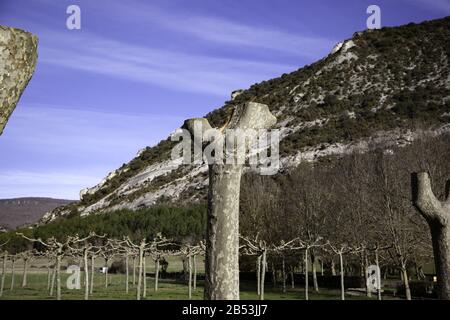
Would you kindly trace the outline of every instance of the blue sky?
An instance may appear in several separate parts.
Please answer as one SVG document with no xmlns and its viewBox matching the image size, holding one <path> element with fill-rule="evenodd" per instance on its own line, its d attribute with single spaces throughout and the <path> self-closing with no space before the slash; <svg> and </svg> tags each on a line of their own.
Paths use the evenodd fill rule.
<svg viewBox="0 0 450 320">
<path fill-rule="evenodd" d="M 58 198 L 77 199 L 79 190 L 96 184 L 110 171 L 133 158 L 139 149 L 165 138 L 187 118 L 201 116 L 223 104 L 233 90 L 248 87 L 254 83 L 293 71 L 326 55 L 338 41 L 351 37 L 355 31 L 366 29 L 366 9 L 371 3 L 381 6 L 382 26 L 391 26 L 450 16 L 450 0 L 395 0 L 383 1 L 343 0 L 339 1 L 261 0 L 154 0 L 150 1 L 88 0 L 0 0 L 0 24 L 26 29 L 39 37 L 39 57 L 36 71 L 17 108 L 0 139 L 0 198 L 28 196 L 45 196 Z M 66 9 L 71 3 L 81 7 L 81 30 L 67 30 L 66 25 Z"/>
</svg>

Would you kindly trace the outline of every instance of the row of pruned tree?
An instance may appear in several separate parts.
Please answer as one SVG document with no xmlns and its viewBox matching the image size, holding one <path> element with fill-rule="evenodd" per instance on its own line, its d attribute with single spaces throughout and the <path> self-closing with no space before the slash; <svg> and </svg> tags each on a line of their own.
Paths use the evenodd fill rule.
<svg viewBox="0 0 450 320">
<path fill-rule="evenodd" d="M 177 244 L 159 234 L 151 240 L 144 238 L 137 243 L 126 236 L 121 239 L 109 238 L 105 235 L 99 235 L 92 233 L 85 237 L 81 237 L 77 235 L 66 237 L 62 240 L 51 237 L 45 240 L 28 236 L 22 233 L 17 234 L 34 245 L 32 249 L 12 254 L 5 249 L 0 251 L 2 256 L 2 273 L 0 293 L 0 298 L 4 291 L 5 282 L 7 271 L 6 267 L 8 259 L 11 263 L 10 271 L 11 277 L 10 291 L 14 289 L 15 273 L 15 266 L 18 259 L 23 260 L 23 276 L 22 287 L 26 287 L 28 267 L 31 260 L 38 257 L 44 258 L 48 261 L 47 266 L 47 289 L 52 297 L 56 290 L 56 300 L 62 299 L 62 287 L 61 276 L 62 262 L 64 258 L 72 258 L 79 259 L 80 263 L 84 270 L 84 297 L 87 301 L 94 290 L 95 262 L 97 258 L 102 258 L 105 264 L 104 273 L 105 288 L 108 288 L 110 282 L 108 273 L 109 267 L 114 259 L 121 258 L 125 265 L 125 292 L 129 293 L 130 281 L 136 288 L 136 300 L 146 298 L 147 290 L 146 258 L 149 257 L 155 261 L 155 273 L 154 290 L 158 292 L 158 284 L 160 276 L 161 262 L 170 256 L 179 256 L 188 261 L 188 271 L 189 275 L 188 286 L 188 297 L 192 298 L 192 289 L 196 289 L 197 278 L 196 257 L 204 254 L 204 242 L 200 241 L 196 244 L 188 243 Z M 3 243 L 0 248 L 5 247 L 8 243 Z M 129 280 L 132 273 L 132 281 Z M 129 265 L 132 259 L 132 266 Z"/>
</svg>

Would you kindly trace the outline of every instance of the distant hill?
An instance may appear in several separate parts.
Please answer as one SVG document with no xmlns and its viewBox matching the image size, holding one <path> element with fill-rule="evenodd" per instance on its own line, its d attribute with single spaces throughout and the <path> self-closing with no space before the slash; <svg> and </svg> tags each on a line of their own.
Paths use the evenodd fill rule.
<svg viewBox="0 0 450 320">
<path fill-rule="evenodd" d="M 22 225 L 35 223 L 42 218 L 45 213 L 63 205 L 66 205 L 74 201 L 48 198 L 36 198 L 30 197 L 28 198 L 4 199 L 0 199 L 0 230 L 4 229 L 14 229 Z"/>
</svg>

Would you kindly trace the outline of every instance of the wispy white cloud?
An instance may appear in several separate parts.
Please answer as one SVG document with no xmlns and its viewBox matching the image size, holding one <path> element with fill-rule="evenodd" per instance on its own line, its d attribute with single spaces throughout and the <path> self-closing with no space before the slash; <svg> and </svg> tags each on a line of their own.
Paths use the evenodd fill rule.
<svg viewBox="0 0 450 320">
<path fill-rule="evenodd" d="M 65 108 L 52 106 L 23 104 L 17 109 L 0 141 L 0 198 L 27 196 L 44 196 L 76 199 L 80 190 L 97 184 L 107 173 L 133 158 L 138 150 L 166 138 L 168 133 L 181 125 L 183 120 L 181 117 L 145 114 L 126 114 Z M 28 158 L 31 154 L 34 158 L 29 160 L 34 164 L 22 170 L 20 165 L 14 165 L 17 160 L 17 153 Z"/>
<path fill-rule="evenodd" d="M 54 152 L 62 151 L 70 145 L 70 151 L 74 153 L 81 152 L 86 154 L 93 153 L 113 153 L 119 150 L 123 153 L 127 151 L 132 153 L 143 147 L 155 144 L 172 130 L 182 125 L 183 117 L 146 114 L 127 114 L 97 111 L 33 104 L 23 104 L 16 111 L 8 126 L 8 130 L 0 143 L 7 143 L 10 138 L 20 145 L 34 145 Z"/>
<path fill-rule="evenodd" d="M 197 92 L 224 96 L 228 95 L 231 90 L 242 87 L 246 87 L 254 83 L 295 69 L 294 66 L 265 62 L 257 62 L 245 60 L 213 57 L 145 47 L 108 39 L 87 34 L 81 34 L 68 36 L 64 33 L 49 32 L 44 36 L 48 40 L 40 46 L 40 63 L 44 63 L 79 70 L 165 87 L 178 91 L 184 91 Z"/>
<path fill-rule="evenodd" d="M 132 21 L 147 24 L 157 24 L 169 30 L 174 30 L 185 36 L 191 36 L 209 43 L 215 43 L 230 47 L 261 49 L 287 54 L 297 57 L 317 58 L 329 51 L 336 42 L 336 39 L 329 39 L 310 33 L 295 33 L 267 24 L 255 24 L 251 25 L 243 22 L 212 16 L 207 16 L 186 11 L 181 12 L 165 10 L 159 6 L 146 2 L 130 0 L 126 2 L 117 2 L 110 5 L 110 12 L 116 19 Z"/>
<path fill-rule="evenodd" d="M 328 52 L 335 42 L 331 40 L 315 36 L 297 35 L 277 29 L 272 29 L 262 26 L 252 26 L 224 19 L 205 17 L 192 17 L 185 19 L 179 23 L 166 23 L 166 26 L 175 30 L 192 35 L 198 38 L 227 45 L 277 51 L 292 55 L 299 57 L 315 58 L 317 59 L 326 52 Z"/>
<path fill-rule="evenodd" d="M 420 7 L 429 9 L 433 10 L 437 10 L 443 13 L 448 14 L 450 13 L 450 0 L 414 0 L 412 1 L 408 0 L 408 3 L 412 2 L 420 6 Z"/>
<path fill-rule="evenodd" d="M 78 199 L 78 191 L 86 185 L 92 185 L 98 182 L 98 176 L 83 175 L 81 172 L 69 172 L 65 169 L 64 172 L 52 171 L 45 172 L 25 171 L 12 171 L 0 172 L 0 198 L 14 198 L 26 196 L 48 197 L 75 200 Z"/>
</svg>

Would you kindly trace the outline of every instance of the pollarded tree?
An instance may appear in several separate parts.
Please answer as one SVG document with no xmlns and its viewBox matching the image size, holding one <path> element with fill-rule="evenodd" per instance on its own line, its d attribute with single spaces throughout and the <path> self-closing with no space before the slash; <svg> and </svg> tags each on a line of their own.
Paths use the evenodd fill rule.
<svg viewBox="0 0 450 320">
<path fill-rule="evenodd" d="M 35 250 L 29 250 L 19 253 L 19 257 L 23 260 L 23 267 L 22 284 L 22 288 L 26 287 L 27 286 L 27 282 L 28 268 L 29 264 L 33 258 L 37 255 L 37 251 Z"/>
<path fill-rule="evenodd" d="M 357 252 L 358 250 L 351 247 L 347 244 L 346 243 L 342 243 L 337 246 L 332 244 L 328 242 L 326 247 L 324 248 L 326 251 L 327 247 L 335 254 L 339 256 L 339 260 L 340 280 L 341 296 L 341 300 L 345 300 L 345 282 L 344 261 L 344 255 Z"/>
<path fill-rule="evenodd" d="M 94 233 L 91 233 L 89 238 L 84 238 L 85 242 L 80 241 L 75 243 L 75 246 L 68 245 L 71 250 L 81 256 L 83 260 L 84 274 L 85 274 L 84 279 L 84 284 L 85 292 L 84 299 L 89 301 L 90 283 L 93 280 L 93 275 L 89 276 L 89 266 L 88 262 L 89 258 L 89 255 L 93 255 L 100 252 L 102 248 L 95 246 L 93 241 L 92 241 L 94 237 L 99 238 L 105 238 L 107 235 L 99 236 Z"/>
<path fill-rule="evenodd" d="M 240 186 L 243 164 L 236 161 L 235 155 L 241 146 L 236 146 L 227 150 L 227 158 L 230 154 L 233 162 L 209 162 L 209 183 L 205 263 L 205 284 L 204 297 L 208 300 L 222 300 L 239 299 L 239 208 Z M 244 130 L 253 130 L 268 129 L 276 123 L 276 119 L 271 113 L 267 105 L 254 102 L 249 102 L 242 105 L 236 106 L 230 121 L 220 130 L 215 130 L 215 137 L 207 137 L 206 133 L 211 133 L 211 126 L 207 119 L 192 119 L 185 122 L 184 127 L 192 133 L 197 146 L 193 148 L 203 147 L 198 145 L 198 140 L 205 141 L 214 138 L 212 145 L 217 151 L 223 151 L 224 140 L 229 142 L 241 138 L 240 134 Z M 235 132 L 234 136 L 231 131 Z"/>
<path fill-rule="evenodd" d="M 193 257 L 198 256 L 196 255 L 204 254 L 205 250 L 205 246 L 204 246 L 203 242 L 200 243 L 196 245 L 193 245 L 186 243 L 181 246 L 179 250 L 179 254 L 183 256 L 187 260 L 188 264 L 188 298 L 192 300 L 192 295 L 193 273 Z"/>
<path fill-rule="evenodd" d="M 144 261 L 146 253 L 151 252 L 155 250 L 164 246 L 168 246 L 173 244 L 169 240 L 164 237 L 160 233 L 149 242 L 144 238 L 138 243 L 133 242 L 128 236 L 123 239 L 128 247 L 136 249 L 138 252 L 138 282 L 137 286 L 136 295 L 137 300 L 141 300 L 141 298 L 145 298 L 146 294 L 146 290 L 145 277 L 146 273 L 145 268 L 145 261 Z"/>
<path fill-rule="evenodd" d="M 57 296 L 56 295 L 57 300 L 61 300 L 61 263 L 63 258 L 68 254 L 72 253 L 71 247 L 75 247 L 78 243 L 87 241 L 95 235 L 91 234 L 85 238 L 81 238 L 77 235 L 73 236 L 66 236 L 65 240 L 59 241 L 53 237 L 49 238 L 44 241 L 40 238 L 37 239 L 28 237 L 22 233 L 18 233 L 16 234 L 29 241 L 40 244 L 49 250 L 53 251 L 56 260 L 55 267 L 56 288 Z"/>
<path fill-rule="evenodd" d="M 266 241 L 259 239 L 257 234 L 255 238 L 251 238 L 243 236 L 240 237 L 243 243 L 242 247 L 242 253 L 245 255 L 249 255 L 256 256 L 257 266 L 256 271 L 257 269 L 257 290 L 260 300 L 264 300 L 265 279 L 267 260 L 267 255 L 271 252 L 280 255 L 284 255 L 290 251 L 303 250 L 305 247 L 303 243 L 296 238 L 289 241 L 280 241 L 280 243 L 268 245 Z M 284 276 L 287 274 L 284 272 Z"/>
</svg>

